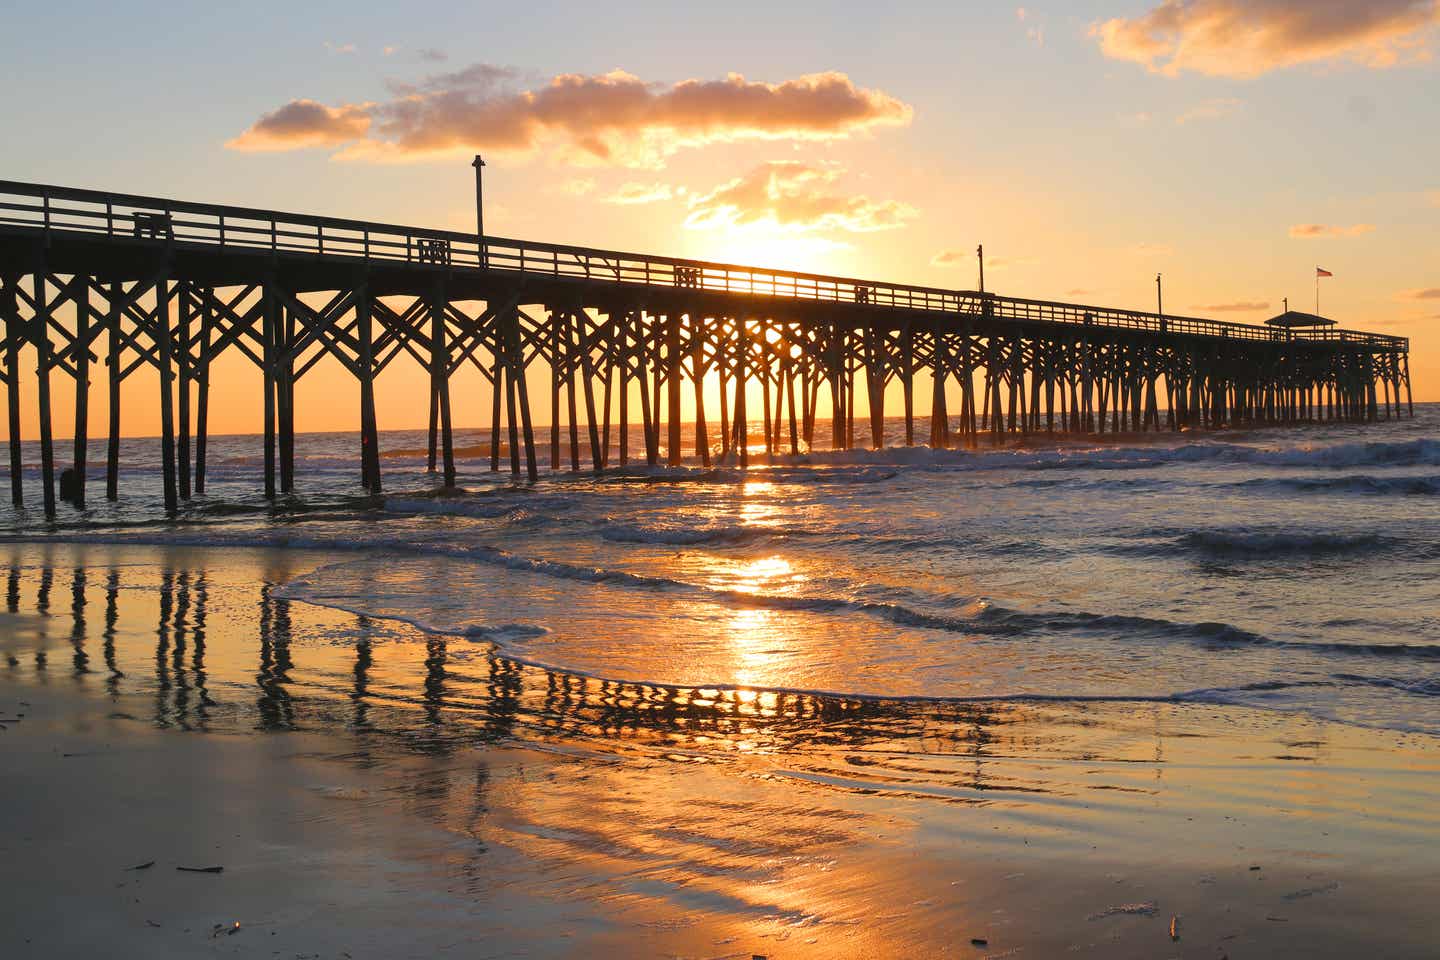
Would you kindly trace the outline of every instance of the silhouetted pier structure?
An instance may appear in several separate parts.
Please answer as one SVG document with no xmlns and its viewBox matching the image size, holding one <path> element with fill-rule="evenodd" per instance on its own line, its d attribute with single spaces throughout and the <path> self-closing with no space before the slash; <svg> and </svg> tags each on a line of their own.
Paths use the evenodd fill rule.
<svg viewBox="0 0 1440 960">
<path fill-rule="evenodd" d="M 600 469 L 631 459 L 631 426 L 638 418 L 644 462 L 681 464 L 681 394 L 694 391 L 694 458 L 747 465 L 750 421 L 761 420 L 766 453 L 797 453 L 814 447 L 817 411 L 829 406 L 831 449 L 856 446 L 856 396 L 867 396 L 869 447 L 882 446 L 887 384 L 902 384 L 906 445 L 915 443 L 916 389 L 930 392 L 928 443 L 938 448 L 1037 433 L 1098 433 L 1377 418 L 1412 411 L 1407 338 L 1332 328 L 1287 329 L 507 239 L 474 234 L 0 181 L 0 303 L 8 403 L 12 497 L 21 504 L 20 399 L 22 352 L 34 350 L 45 507 L 55 512 L 51 374 L 67 373 L 76 390 L 73 468 L 81 503 L 87 474 L 87 392 L 102 340 L 109 401 L 105 494 L 117 497 L 121 381 L 142 366 L 157 368 L 166 507 L 204 491 L 210 366 L 224 351 L 239 351 L 263 373 L 263 476 L 267 497 L 294 485 L 294 384 L 322 359 L 333 356 L 357 378 L 362 482 L 376 492 L 381 482 L 373 382 L 399 355 L 410 355 L 430 372 L 430 466 L 454 484 L 450 377 L 467 363 L 479 369 L 491 388 L 491 467 L 498 470 L 505 447 L 512 473 L 538 476 L 527 370 L 549 368 L 551 466 Z M 706 380 L 719 385 L 719 417 L 705 407 Z M 749 410 L 746 396 L 757 386 L 762 409 Z"/>
</svg>

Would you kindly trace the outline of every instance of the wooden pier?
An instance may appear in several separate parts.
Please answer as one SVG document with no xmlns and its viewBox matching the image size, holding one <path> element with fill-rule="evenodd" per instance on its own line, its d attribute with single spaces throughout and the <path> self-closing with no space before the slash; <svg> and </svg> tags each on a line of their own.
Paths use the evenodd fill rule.
<svg viewBox="0 0 1440 960">
<path fill-rule="evenodd" d="M 747 465 L 750 423 L 760 420 L 767 454 L 797 454 L 814 448 L 882 447 L 888 384 L 900 382 L 907 445 L 916 443 L 916 419 L 929 419 L 924 442 L 936 448 L 1004 441 L 1012 435 L 1102 433 L 1338 420 L 1361 422 L 1413 413 L 1406 338 L 1331 328 L 1287 329 L 524 241 L 456 232 L 0 181 L 0 312 L 13 502 L 23 503 L 20 412 L 21 366 L 35 370 L 45 510 L 55 514 L 57 461 L 51 419 L 52 374 L 64 373 L 75 391 L 73 474 L 83 504 L 88 469 L 87 402 L 93 370 L 102 369 L 109 397 L 105 492 L 118 497 L 120 382 L 141 367 L 158 369 L 164 501 L 168 510 L 205 489 L 210 367 L 226 350 L 241 353 L 262 371 L 263 483 L 267 497 L 291 491 L 295 483 L 294 384 L 322 360 L 332 356 L 356 377 L 362 484 L 381 490 L 374 381 L 398 356 L 409 355 L 429 371 L 429 462 L 450 486 L 456 480 L 450 378 L 467 363 L 491 384 L 491 469 L 537 478 L 537 442 L 529 394 L 536 365 L 548 371 L 550 465 L 599 471 L 641 457 L 649 465 L 682 463 L 681 400 L 689 389 L 695 402 L 693 462 Z M 719 411 L 705 408 L 705 383 L 719 386 Z M 830 436 L 815 439 L 817 415 L 829 413 Z"/>
</svg>

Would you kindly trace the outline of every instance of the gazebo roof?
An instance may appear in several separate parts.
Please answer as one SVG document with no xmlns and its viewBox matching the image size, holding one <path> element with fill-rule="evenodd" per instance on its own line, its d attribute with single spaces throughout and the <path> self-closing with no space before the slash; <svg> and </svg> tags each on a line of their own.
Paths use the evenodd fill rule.
<svg viewBox="0 0 1440 960">
<path fill-rule="evenodd" d="M 1335 325 L 1337 321 L 1316 315 L 1292 310 L 1273 317 L 1264 322 L 1270 326 L 1287 328 L 1324 326 Z"/>
</svg>

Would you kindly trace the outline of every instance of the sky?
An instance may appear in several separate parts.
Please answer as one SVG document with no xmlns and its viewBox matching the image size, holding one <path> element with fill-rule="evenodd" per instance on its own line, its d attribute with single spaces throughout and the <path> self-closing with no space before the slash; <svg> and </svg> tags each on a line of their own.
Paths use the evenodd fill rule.
<svg viewBox="0 0 1440 960">
<path fill-rule="evenodd" d="M 485 154 L 486 229 L 490 234 L 967 289 L 976 286 L 975 245 L 985 244 L 987 288 L 1005 294 L 1152 310 L 1157 272 L 1164 274 L 1166 312 L 1257 323 L 1290 306 L 1313 309 L 1315 267 L 1327 268 L 1320 311 L 1348 327 L 1411 336 L 1416 399 L 1440 401 L 1440 67 L 1440 9 L 1435 0 L 1081 0 L 1025 3 L 831 3 L 466 4 L 248 3 L 244 5 L 49 3 L 10 8 L 0 38 L 0 178 L 455 229 L 474 229 L 472 154 Z M 354 429 L 357 405 L 334 400 L 347 375 L 333 364 L 300 384 L 296 425 L 302 430 Z M 218 381 L 216 433 L 258 429 L 258 374 L 237 365 Z M 382 429 L 422 425 L 424 375 L 399 366 L 379 381 Z M 125 433 L 154 433 L 152 390 L 141 375 L 127 385 Z M 456 422 L 469 427 L 487 419 L 479 387 L 461 386 Z"/>
</svg>

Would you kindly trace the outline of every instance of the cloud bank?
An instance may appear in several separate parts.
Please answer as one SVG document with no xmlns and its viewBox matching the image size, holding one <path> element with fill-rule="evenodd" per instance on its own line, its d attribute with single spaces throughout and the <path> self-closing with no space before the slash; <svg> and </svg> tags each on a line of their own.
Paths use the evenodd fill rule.
<svg viewBox="0 0 1440 960">
<path fill-rule="evenodd" d="M 1438 0 L 1166 0 L 1136 18 L 1115 18 L 1093 25 L 1090 31 L 1107 57 L 1143 64 L 1152 71 L 1174 76 L 1186 71 L 1216 76 L 1246 78 L 1300 64 L 1345 61 L 1379 69 L 1428 58 L 1440 13 Z"/>
<path fill-rule="evenodd" d="M 835 140 L 859 135 L 879 127 L 908 125 L 913 107 L 883 92 L 859 87 L 841 72 L 809 74 L 778 83 L 752 81 L 733 73 L 720 80 L 686 80 L 669 86 L 645 81 L 621 70 L 599 75 L 564 74 L 535 89 L 515 89 L 515 71 L 479 63 L 463 70 L 431 76 L 416 84 L 392 83 L 390 100 L 329 106 L 309 99 L 296 99 L 264 115 L 227 145 L 239 150 L 282 150 L 335 146 L 343 159 L 408 159 L 452 152 L 527 152 L 554 147 L 563 159 L 584 163 L 655 167 L 678 149 L 745 140 Z"/>
</svg>

